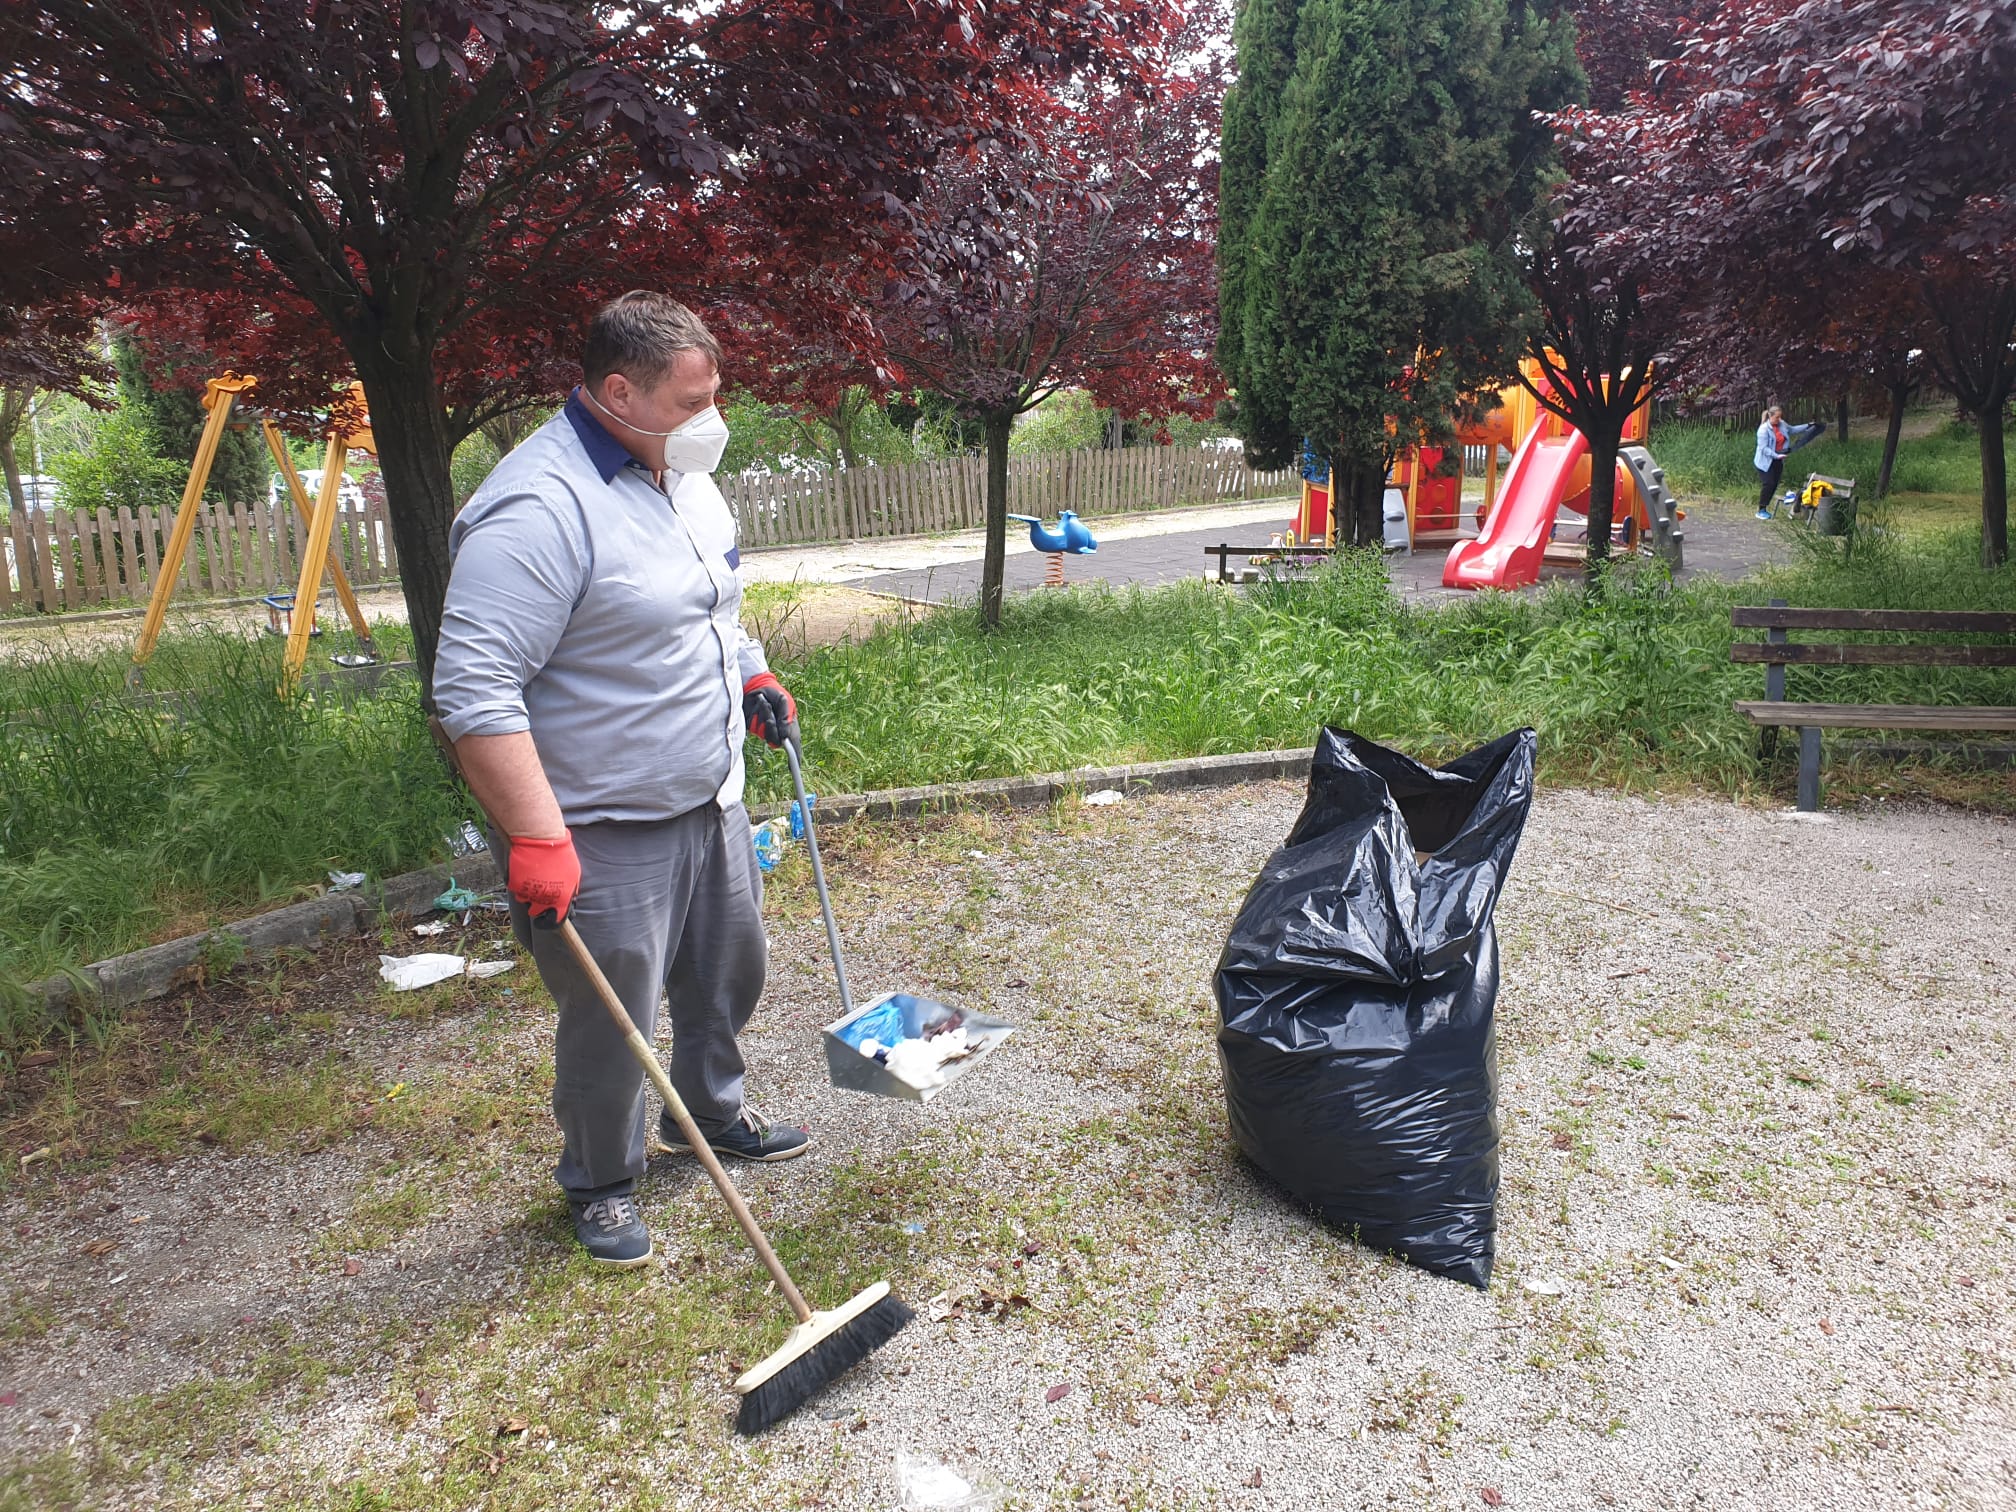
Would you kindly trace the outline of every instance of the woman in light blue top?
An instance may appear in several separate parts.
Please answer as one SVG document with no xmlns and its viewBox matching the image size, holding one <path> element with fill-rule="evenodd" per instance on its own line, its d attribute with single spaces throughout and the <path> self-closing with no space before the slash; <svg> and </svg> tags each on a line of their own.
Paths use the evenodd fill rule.
<svg viewBox="0 0 2016 1512">
<path fill-rule="evenodd" d="M 1782 408 L 1773 403 L 1763 410 L 1756 436 L 1756 446 L 1753 463 L 1760 479 L 1760 489 L 1757 518 L 1767 520 L 1772 518 L 1770 504 L 1782 477 L 1784 459 L 1790 450 L 1789 437 L 1782 421 Z"/>
</svg>

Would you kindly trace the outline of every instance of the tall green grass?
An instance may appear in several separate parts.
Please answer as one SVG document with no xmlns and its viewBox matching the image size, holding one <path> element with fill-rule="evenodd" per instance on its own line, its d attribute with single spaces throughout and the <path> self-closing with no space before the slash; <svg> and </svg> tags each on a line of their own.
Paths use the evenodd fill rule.
<svg viewBox="0 0 2016 1512">
<path fill-rule="evenodd" d="M 41 658 L 0 667 L 0 997 L 11 985 L 301 893 L 334 868 L 386 873 L 423 863 L 464 810 L 431 747 L 411 678 L 393 679 L 374 696 L 279 695 L 279 643 L 214 633 L 165 640 L 149 669 L 150 694 L 136 700 L 124 690 L 124 652 Z"/>
<path fill-rule="evenodd" d="M 1759 485 L 1753 463 L 1755 425 L 1725 431 L 1719 422 L 1686 422 L 1656 427 L 1648 444 L 1679 492 L 1753 501 Z M 1892 493 L 1919 493 L 1978 497 L 1981 484 L 1980 442 L 1974 427 L 1950 419 L 1928 435 L 1907 438 L 1900 445 L 1892 480 Z M 1881 465 L 1882 439 L 1880 431 L 1839 442 L 1831 432 L 1790 455 L 1785 466 L 1788 487 L 1812 472 L 1857 478 L 1859 491 L 1872 491 Z M 2016 462 L 2016 434 L 2008 441 L 2012 462 Z"/>
<path fill-rule="evenodd" d="M 1755 732 L 1730 709 L 1733 700 L 1761 696 L 1762 670 L 1728 661 L 1730 606 L 1780 596 L 1794 603 L 1888 606 L 2016 608 L 2016 574 L 1981 572 L 1964 531 L 1923 539 L 1873 532 L 1851 559 L 1826 541 L 1793 565 L 1739 586 L 1699 580 L 1677 589 L 1656 570 L 1620 570 L 1614 591 L 1597 603 L 1572 586 L 1525 594 L 1482 594 L 1439 609 L 1406 608 L 1393 597 L 1376 558 L 1345 558 L 1307 583 L 1264 585 L 1247 597 L 1199 583 L 1125 592 L 1090 588 L 1011 599 L 999 634 L 982 635 L 970 614 L 947 613 L 814 653 L 784 673 L 804 709 L 808 755 L 825 782 L 848 790 L 1309 743 L 1327 721 L 1428 753 L 1449 753 L 1523 723 L 1535 726 L 1553 775 L 1633 786 L 1678 782 L 1733 792 L 1755 776 Z M 1957 669 L 1873 668 L 1816 672 L 1809 695 L 1871 701 L 2011 702 L 2016 696 L 2011 674 Z M 755 761 L 751 789 L 764 798 L 785 794 L 783 770 Z"/>
<path fill-rule="evenodd" d="M 1311 743 L 1321 724 L 1341 724 L 1428 756 L 1446 756 L 1521 724 L 1536 727 L 1549 779 L 1738 792 L 1757 777 L 1756 735 L 1730 704 L 1762 693 L 1763 669 L 1729 662 L 1731 605 L 1780 597 L 1799 604 L 2016 609 L 2016 570 L 1981 571 L 1971 531 L 1910 535 L 1881 528 L 1880 510 L 1851 556 L 1805 531 L 1793 564 L 1739 585 L 1699 581 L 1677 588 L 1657 570 L 1623 564 L 1601 602 L 1570 586 L 1523 594 L 1481 594 L 1436 610 L 1402 606 L 1376 556 L 1347 556 L 1306 582 L 1262 584 L 1243 594 L 1196 582 L 1152 590 L 1086 588 L 1012 598 L 999 634 L 981 634 L 971 611 L 944 611 L 789 661 L 779 669 L 801 704 L 814 786 L 836 792 Z M 331 867 L 389 873 L 433 859 L 465 807 L 432 751 L 410 679 L 356 699 L 278 696 L 275 644 L 215 635 L 165 643 L 149 676 L 167 695 L 135 703 L 122 691 L 123 655 L 71 657 L 0 668 L 0 987 L 233 915 L 316 884 Z M 1954 668 L 1793 668 L 1794 696 L 1852 701 L 2016 704 L 2016 673 Z M 751 752 L 751 797 L 784 797 L 789 777 L 776 755 Z"/>
</svg>

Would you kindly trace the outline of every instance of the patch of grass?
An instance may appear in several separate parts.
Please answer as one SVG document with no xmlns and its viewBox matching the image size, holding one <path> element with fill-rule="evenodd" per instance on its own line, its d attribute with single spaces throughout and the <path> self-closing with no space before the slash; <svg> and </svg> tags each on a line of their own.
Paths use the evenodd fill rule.
<svg viewBox="0 0 2016 1512">
<path fill-rule="evenodd" d="M 1981 461 L 1978 431 L 1971 423 L 1949 420 L 1901 441 L 1891 484 L 1906 517 L 1919 512 L 1940 517 L 1962 509 L 1978 530 Z M 1758 486 L 1753 460 L 1756 422 L 1749 416 L 1732 430 L 1713 420 L 1659 426 L 1652 435 L 1651 448 L 1679 491 L 1754 502 Z M 1798 486 L 1810 472 L 1857 478 L 1859 494 L 1871 494 L 1879 471 L 1884 421 L 1858 418 L 1846 443 L 1837 440 L 1832 430 L 1788 457 L 1785 469 L 1786 486 Z M 2009 438 L 2010 454 L 2016 459 L 2016 438 Z"/>
<path fill-rule="evenodd" d="M 368 1059 L 380 1034 L 397 1031 L 398 1019 L 384 1013 L 369 983 L 375 957 L 361 946 L 332 946 L 334 959 L 288 961 L 294 985 L 278 970 L 154 1005 L 128 1019 L 107 1019 L 102 1045 L 71 1044 L 51 1064 L 26 1071 L 0 1092 L 0 1142 L 23 1149 L 48 1145 L 66 1166 L 87 1168 L 112 1159 L 172 1158 L 200 1145 L 231 1151 L 262 1147 L 325 1149 L 368 1127 L 395 1138 L 408 1162 L 447 1160 L 500 1129 L 513 1141 L 541 1118 L 551 1081 L 550 1061 L 537 1054 L 499 1052 L 495 1042 L 522 1012 L 540 1013 L 547 1000 L 535 976 L 525 972 L 516 997 L 506 997 L 508 977 L 440 985 L 428 1016 L 456 1013 L 469 1021 L 452 1035 L 469 1049 L 470 1065 L 381 1072 Z M 0 1165 L 0 1192 L 38 1178 Z M 462 944 L 481 953 L 484 946 L 473 937 Z"/>
<path fill-rule="evenodd" d="M 125 654 L 115 650 L 77 656 L 41 655 L 0 665 L 0 897 L 0 1000 L 15 983 L 15 1037 L 22 1033 L 18 985 L 25 980 L 146 943 L 166 930 L 193 929 L 317 890 L 332 867 L 389 874 L 429 861 L 467 808 L 433 752 L 410 679 L 389 679 L 379 693 L 278 694 L 279 646 L 268 638 L 209 633 L 165 638 L 149 669 L 149 695 L 135 700 L 124 688 Z"/>
<path fill-rule="evenodd" d="M 1762 670 L 1728 662 L 1730 606 L 1773 598 L 1828 605 L 2003 608 L 2016 606 L 2016 574 L 1978 570 L 1971 538 L 1953 534 L 1921 539 L 1891 535 L 1844 559 L 1815 556 L 1740 586 L 1697 581 L 1675 590 L 1653 573 L 1627 573 L 1603 603 L 1570 588 L 1527 594 L 1484 594 L 1429 612 L 1397 605 L 1377 559 L 1346 559 L 1306 583 L 1269 585 L 1246 597 L 1198 583 L 1120 592 L 1092 588 L 1012 599 L 998 634 L 981 634 L 969 613 L 941 613 L 853 644 L 818 650 L 784 674 L 811 711 L 805 733 L 817 783 L 848 790 L 1307 743 L 1325 721 L 1430 755 L 1445 755 L 1524 723 L 1538 728 L 1546 776 L 1640 788 L 1679 784 L 1737 792 L 1760 776 L 1756 735 L 1730 704 L 1761 693 Z M 1937 668 L 1795 670 L 1796 696 L 1861 701 L 2004 703 L 2016 697 L 2016 680 L 2001 672 Z M 752 791 L 781 797 L 788 782 L 780 762 L 752 762 Z"/>
<path fill-rule="evenodd" d="M 77 1462 L 70 1454 L 57 1453 L 0 1469 L 0 1512 L 45 1512 L 54 1508 L 81 1509 L 95 1504 L 88 1496 Z"/>
<path fill-rule="evenodd" d="M 314 1248 L 319 1257 L 364 1254 L 386 1248 L 425 1223 L 439 1210 L 445 1198 L 440 1181 L 430 1179 L 413 1179 L 398 1182 L 387 1189 L 373 1191 L 357 1199 L 345 1221 L 321 1235 Z"/>
</svg>

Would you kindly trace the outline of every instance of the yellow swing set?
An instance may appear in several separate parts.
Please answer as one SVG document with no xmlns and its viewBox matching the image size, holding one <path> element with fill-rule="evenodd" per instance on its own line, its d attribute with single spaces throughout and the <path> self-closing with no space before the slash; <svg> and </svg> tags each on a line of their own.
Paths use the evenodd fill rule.
<svg viewBox="0 0 2016 1512">
<path fill-rule="evenodd" d="M 332 427 L 316 497 L 311 504 L 276 421 L 263 415 L 256 418 L 272 458 L 305 529 L 298 586 L 289 606 L 282 686 L 289 689 L 298 685 L 314 626 L 316 598 L 326 568 L 366 657 L 376 658 L 368 626 L 344 570 L 330 550 L 348 452 L 357 448 L 375 456 L 375 442 L 368 424 L 350 432 Z M 127 677 L 128 687 L 138 688 L 162 630 L 168 605 L 185 556 L 224 430 L 254 422 L 248 405 L 245 419 L 233 421 L 233 410 L 256 385 L 256 377 L 228 373 L 207 383 L 202 403 L 207 415 L 179 508 L 174 520 Z M 362 385 L 353 385 L 352 395 L 361 409 Z"/>
</svg>

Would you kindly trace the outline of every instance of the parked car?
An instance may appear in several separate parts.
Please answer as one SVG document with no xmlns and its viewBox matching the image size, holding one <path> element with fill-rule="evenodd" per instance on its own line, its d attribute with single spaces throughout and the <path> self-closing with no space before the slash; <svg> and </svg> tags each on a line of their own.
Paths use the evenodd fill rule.
<svg viewBox="0 0 2016 1512">
<path fill-rule="evenodd" d="M 338 513 L 362 514 L 366 507 L 366 500 L 356 481 L 346 475 L 338 485 Z M 276 471 L 271 474 L 269 482 L 269 505 L 277 509 L 285 506 L 287 489 L 284 475 Z M 302 485 L 311 503 L 318 497 L 322 480 L 322 469 L 304 469 L 299 474 Z"/>
<path fill-rule="evenodd" d="M 31 474 L 20 475 L 24 503 L 31 510 L 45 510 L 60 504 L 61 487 L 57 479 L 51 475 Z"/>
</svg>

